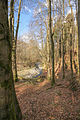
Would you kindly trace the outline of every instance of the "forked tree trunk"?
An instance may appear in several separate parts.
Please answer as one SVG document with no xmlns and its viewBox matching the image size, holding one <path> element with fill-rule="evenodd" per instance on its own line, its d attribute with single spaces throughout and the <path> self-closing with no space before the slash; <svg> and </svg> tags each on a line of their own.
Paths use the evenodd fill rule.
<svg viewBox="0 0 80 120">
<path fill-rule="evenodd" d="M 21 112 L 19 106 L 18 102 L 17 102 L 14 86 L 12 71 L 12 67 L 11 56 L 12 49 L 10 48 L 12 48 L 9 36 L 8 18 L 8 0 L 0 0 L 0 17 L 1 15 L 0 20 L 0 120 L 21 120 L 22 118 Z"/>
</svg>

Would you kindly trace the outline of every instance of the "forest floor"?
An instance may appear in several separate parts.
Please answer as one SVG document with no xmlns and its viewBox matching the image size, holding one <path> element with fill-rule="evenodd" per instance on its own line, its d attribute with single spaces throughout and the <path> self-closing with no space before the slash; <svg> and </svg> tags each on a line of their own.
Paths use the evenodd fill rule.
<svg viewBox="0 0 80 120">
<path fill-rule="evenodd" d="M 69 71 L 68 71 L 64 80 L 62 78 L 61 74 L 62 73 L 58 74 L 58 78 L 56 78 L 56 83 L 52 88 L 50 82 L 51 81 L 45 80 L 44 81 L 34 84 L 29 84 L 26 82 L 20 82 L 16 84 L 15 83 L 15 88 L 17 96 L 19 102 L 23 117 L 23 120 L 80 120 L 80 86 L 75 82 L 73 81 L 76 81 L 76 76 L 74 75 L 73 79 L 71 78 L 70 73 Z"/>
</svg>

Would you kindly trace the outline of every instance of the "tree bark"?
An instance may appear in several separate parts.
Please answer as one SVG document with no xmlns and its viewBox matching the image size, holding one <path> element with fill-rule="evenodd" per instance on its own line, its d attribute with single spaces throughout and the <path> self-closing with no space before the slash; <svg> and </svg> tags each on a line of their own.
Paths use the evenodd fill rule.
<svg viewBox="0 0 80 120">
<path fill-rule="evenodd" d="M 8 17 L 8 0 L 1 0 L 0 3 L 0 17 L 1 15 L 0 20 L 0 120 L 21 120 L 22 118 L 21 111 L 20 113 L 20 108 L 18 109 L 16 109 L 19 104 L 18 103 L 16 97 L 14 86 L 12 71 L 12 65 L 11 56 L 12 58 L 11 54 L 12 50 L 11 41 L 9 35 Z M 17 110 L 17 114 L 16 112 Z"/>
<path fill-rule="evenodd" d="M 54 44 L 52 32 L 52 26 L 51 13 L 51 0 L 48 0 L 48 13 L 49 19 L 48 19 L 49 33 L 49 40 L 51 44 L 51 60 L 52 68 L 51 81 L 51 85 L 53 86 L 55 82 L 54 73 Z"/>
<path fill-rule="evenodd" d="M 71 72 L 72 78 L 73 76 L 73 68 L 72 63 L 73 65 L 72 60 L 72 25 L 70 28 L 70 60 Z"/>
<path fill-rule="evenodd" d="M 71 14 L 70 27 L 70 60 L 71 72 L 72 78 L 73 76 L 73 66 L 72 63 L 73 65 L 73 61 L 72 48 L 72 37 L 73 27 L 73 23 L 72 25 L 73 21 L 73 13 L 72 6 L 70 2 L 70 0 L 69 1 L 69 5 L 71 9 Z"/>
<path fill-rule="evenodd" d="M 59 57 L 61 61 L 61 37 L 60 35 L 59 42 Z"/>
<path fill-rule="evenodd" d="M 47 73 L 48 71 L 47 76 L 48 81 L 50 78 L 50 47 L 49 34 L 49 30 L 47 28 Z"/>
<path fill-rule="evenodd" d="M 18 14 L 18 18 L 17 23 L 16 32 L 13 44 L 13 58 L 14 70 L 13 69 L 14 73 L 14 77 L 16 83 L 18 80 L 17 69 L 16 56 L 17 43 L 18 32 L 19 26 L 20 17 L 21 7 L 21 1 L 23 0 L 20 0 L 19 5 Z"/>
<path fill-rule="evenodd" d="M 63 48 L 62 52 L 63 50 L 62 62 L 63 75 L 63 80 L 65 77 L 65 64 L 64 66 L 65 62 L 64 58 L 65 56 L 65 51 L 64 40 L 65 42 L 64 37 L 64 23 L 63 22 L 63 24 L 62 33 L 62 39 L 63 45 L 62 50 Z M 64 22 L 64 4 L 64 0 L 63 1 L 63 21 Z"/>
</svg>

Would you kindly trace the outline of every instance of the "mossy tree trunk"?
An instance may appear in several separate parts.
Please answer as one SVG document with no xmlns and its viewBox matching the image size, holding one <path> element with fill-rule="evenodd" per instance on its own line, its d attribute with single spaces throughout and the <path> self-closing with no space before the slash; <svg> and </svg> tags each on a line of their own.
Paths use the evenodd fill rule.
<svg viewBox="0 0 80 120">
<path fill-rule="evenodd" d="M 46 56 L 47 54 L 46 58 L 47 62 L 46 67 L 47 65 L 46 69 L 47 67 L 47 79 L 50 80 L 51 78 L 51 73 L 50 66 L 51 68 L 50 63 L 50 47 L 49 34 L 49 29 L 48 31 L 49 26 L 46 31 L 47 31 L 46 40 L 47 40 L 46 45 L 46 52 L 47 50 L 46 54 L 47 52 Z"/>
<path fill-rule="evenodd" d="M 0 120 L 21 120 L 22 118 L 21 112 L 19 106 L 18 102 L 17 102 L 14 86 L 12 71 L 12 65 L 11 56 L 12 48 L 10 40 L 11 37 L 9 37 L 9 33 L 8 18 L 8 0 L 1 0 L 0 3 L 0 17 L 1 15 L 0 20 Z"/>
<path fill-rule="evenodd" d="M 51 13 L 51 0 L 48 0 L 48 19 L 49 33 L 49 40 L 51 44 L 51 62 L 52 68 L 51 81 L 51 85 L 53 86 L 55 82 L 54 75 L 54 44 L 52 32 L 52 26 Z"/>
<path fill-rule="evenodd" d="M 15 82 L 19 81 L 18 80 L 17 69 L 16 56 L 17 42 L 18 32 L 19 26 L 20 16 L 21 8 L 21 4 L 22 0 L 20 0 L 19 4 L 18 15 L 17 24 L 15 37 L 13 43 L 13 67 L 14 69 L 13 70 Z"/>
<path fill-rule="evenodd" d="M 14 48 L 15 44 L 14 35 L 14 0 L 11 0 L 10 5 L 10 19 L 9 24 L 10 22 L 9 27 L 10 31 L 10 35 L 12 42 L 11 40 L 12 48 L 12 64 L 13 76 L 14 76 L 14 58 L 13 60 L 14 56 Z M 13 77 L 13 78 L 14 78 L 15 77 Z"/>
<path fill-rule="evenodd" d="M 15 43 L 14 34 L 14 0 L 11 0 L 10 7 L 10 24 L 9 28 L 11 29 L 9 29 L 10 33 L 10 38 L 12 50 L 12 56 L 11 54 L 12 58 L 13 61 L 14 54 L 14 47 Z M 18 102 L 16 97 L 15 90 L 16 89 L 14 89 L 14 93 L 15 99 L 14 97 L 15 105 L 15 109 L 17 117 L 18 119 L 18 111 L 21 116 L 21 110 L 20 110 Z M 15 63 L 12 61 L 12 71 L 14 68 L 13 67 L 15 66 L 13 64 Z M 14 88 L 14 84 L 13 83 L 13 88 Z M 13 76 L 13 78 L 14 78 L 14 77 Z M 14 81 L 13 80 L 13 82 L 14 82 Z"/>
<path fill-rule="evenodd" d="M 11 40 L 12 40 L 11 43 L 12 46 L 12 41 L 13 41 L 14 37 L 14 0 L 11 0 L 10 5 L 10 14 L 9 18 L 10 16 L 9 23 L 9 28 Z"/>
</svg>

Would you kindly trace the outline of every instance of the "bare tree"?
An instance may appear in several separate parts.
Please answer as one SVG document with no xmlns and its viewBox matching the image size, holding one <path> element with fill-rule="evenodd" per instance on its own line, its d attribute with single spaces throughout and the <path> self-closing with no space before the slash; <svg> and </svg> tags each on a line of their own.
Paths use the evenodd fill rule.
<svg viewBox="0 0 80 120">
<path fill-rule="evenodd" d="M 49 38 L 51 45 L 51 58 L 52 70 L 51 79 L 51 83 L 53 86 L 55 82 L 54 75 L 54 44 L 52 30 L 52 25 L 51 12 L 51 0 L 48 0 L 48 18 L 49 16 L 48 20 L 49 32 Z"/>
<path fill-rule="evenodd" d="M 18 32 L 19 26 L 20 17 L 21 7 L 21 1 L 23 0 L 20 0 L 19 3 L 18 16 L 17 20 L 17 24 L 15 36 L 13 40 L 13 70 L 15 82 L 19 81 L 18 80 L 17 69 L 16 59 L 16 55 L 17 43 Z"/>
</svg>

